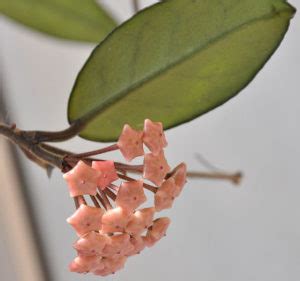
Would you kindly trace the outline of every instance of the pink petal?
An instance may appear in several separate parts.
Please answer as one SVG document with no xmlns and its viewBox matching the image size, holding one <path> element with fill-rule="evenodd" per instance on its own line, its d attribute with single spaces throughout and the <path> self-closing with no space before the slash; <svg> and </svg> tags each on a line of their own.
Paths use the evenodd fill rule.
<svg viewBox="0 0 300 281">
<path fill-rule="evenodd" d="M 138 181 L 122 182 L 122 183 L 118 191 L 116 201 L 116 205 L 129 210 L 133 210 L 135 209 L 147 200 L 147 199 L 144 193 L 143 185 L 143 181 L 141 180 L 136 180 Z"/>
<path fill-rule="evenodd" d="M 79 256 L 74 259 L 69 266 L 69 270 L 72 272 L 82 273 L 86 273 L 89 272 L 95 268 L 100 261 L 102 259 L 96 256 Z"/>
<path fill-rule="evenodd" d="M 155 195 L 154 200 L 155 198 L 155 205 L 156 211 L 160 211 L 166 209 L 171 208 L 178 190 L 172 177 L 168 178 L 170 179 L 165 180 L 159 188 Z"/>
<path fill-rule="evenodd" d="M 159 189 L 156 193 L 154 198 L 155 206 L 156 211 L 163 211 L 161 210 L 172 208 L 174 200 L 174 198 L 169 196 L 168 194 L 160 190 Z"/>
<path fill-rule="evenodd" d="M 81 195 L 96 195 L 98 178 L 100 177 L 100 173 L 84 163 L 83 161 L 79 161 L 75 167 L 71 170 L 63 175 L 64 178 L 67 182 L 69 188 L 70 196 L 73 197 Z"/>
<path fill-rule="evenodd" d="M 143 136 L 143 132 L 137 131 L 133 129 L 128 125 L 126 124 L 124 127 L 117 144 L 120 150 L 124 157 L 127 161 L 130 161 L 135 158 L 135 157 L 144 155 L 143 144 L 142 138 Z"/>
<path fill-rule="evenodd" d="M 132 235 L 139 235 L 146 229 L 152 225 L 155 211 L 155 208 L 151 207 L 152 208 L 147 208 L 136 211 L 132 216 L 126 228 L 126 232 Z"/>
<path fill-rule="evenodd" d="M 144 123 L 144 131 L 143 140 L 145 144 L 154 155 L 158 155 L 163 148 L 167 146 L 167 142 L 163 131 L 163 127 L 161 122 L 152 122 L 151 120 L 147 119 L 146 119 Z"/>
<path fill-rule="evenodd" d="M 124 268 L 125 262 L 126 264 L 127 257 L 123 256 L 121 256 L 117 258 L 106 258 L 104 262 L 106 268 L 110 270 L 111 270 L 112 273 L 114 273 L 123 268 Z"/>
<path fill-rule="evenodd" d="M 82 237 L 74 243 L 73 247 L 77 250 L 79 255 L 84 255 L 88 256 L 101 255 L 104 248 L 108 241 L 108 237 L 106 235 L 102 235 L 97 232 L 91 231 Z"/>
<path fill-rule="evenodd" d="M 126 233 L 122 233 L 124 234 L 119 234 L 109 237 L 108 243 L 106 245 L 103 250 L 103 256 L 106 257 L 110 257 L 116 255 L 120 255 L 125 248 L 129 246 L 127 245 L 130 244 L 129 239 L 130 241 L 130 236 Z"/>
<path fill-rule="evenodd" d="M 175 181 L 176 189 L 175 197 L 178 197 L 180 194 L 186 182 L 186 178 L 187 168 L 185 163 L 180 163 L 172 172 L 172 176 L 171 176 L 174 180 Z"/>
<path fill-rule="evenodd" d="M 146 239 L 145 240 L 147 247 L 151 247 L 163 237 L 166 235 L 166 231 L 168 228 L 170 224 L 170 219 L 166 217 L 164 217 L 162 218 L 156 219 L 153 223 L 153 225 L 148 231 L 146 235 Z"/>
<path fill-rule="evenodd" d="M 144 170 L 143 177 L 151 181 L 158 186 L 162 185 L 163 180 L 168 172 L 170 171 L 170 168 L 165 158 L 163 151 L 162 151 L 156 156 L 151 153 L 146 154 L 144 160 Z"/>
<path fill-rule="evenodd" d="M 104 267 L 103 269 L 95 270 L 93 273 L 96 275 L 102 276 L 103 277 L 113 274 L 113 273 L 110 268 L 106 268 Z"/>
<path fill-rule="evenodd" d="M 123 232 L 132 214 L 132 212 L 130 212 L 120 207 L 119 207 L 109 210 L 103 215 L 102 220 L 102 224 L 101 233 L 105 234 L 108 233 L 119 232 Z"/>
<path fill-rule="evenodd" d="M 131 236 L 130 238 L 130 242 L 133 246 L 133 247 L 132 251 L 128 252 L 127 255 L 130 256 L 138 254 L 146 247 L 145 239 L 144 238 L 146 237 L 138 236 Z"/>
<path fill-rule="evenodd" d="M 72 216 L 67 219 L 67 221 L 75 230 L 79 236 L 83 235 L 91 231 L 97 231 L 101 229 L 101 219 L 104 213 L 104 210 L 99 208 L 87 206 L 85 205 L 81 205 L 75 212 Z"/>
<path fill-rule="evenodd" d="M 104 259 L 99 259 L 98 263 L 93 267 L 92 272 L 96 275 L 100 275 L 96 273 L 101 272 L 105 269 Z"/>
<path fill-rule="evenodd" d="M 171 177 L 169 178 L 163 182 L 161 186 L 160 186 L 158 190 L 163 192 L 167 194 L 171 197 L 175 197 L 176 191 L 176 186 L 175 181 L 173 177 Z"/>
<path fill-rule="evenodd" d="M 98 184 L 98 187 L 103 190 L 110 184 L 118 179 L 118 175 L 117 175 L 114 163 L 114 161 L 93 161 L 92 164 L 92 168 L 96 170 L 100 173 L 97 184 Z"/>
</svg>

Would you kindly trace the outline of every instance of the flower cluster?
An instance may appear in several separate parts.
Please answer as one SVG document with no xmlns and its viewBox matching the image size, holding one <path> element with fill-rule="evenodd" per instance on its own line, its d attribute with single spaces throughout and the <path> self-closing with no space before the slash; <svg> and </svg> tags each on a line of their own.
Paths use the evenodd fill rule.
<svg viewBox="0 0 300 281">
<path fill-rule="evenodd" d="M 155 218 L 155 213 L 172 207 L 174 199 L 179 196 L 186 181 L 186 166 L 183 162 L 171 171 L 165 158 L 163 149 L 168 145 L 160 122 L 153 122 L 147 119 L 144 124 L 144 131 L 136 131 L 128 125 L 125 125 L 116 145 L 109 148 L 119 149 L 126 160 L 130 162 L 136 157 L 144 156 L 143 165 L 129 165 L 106 160 L 84 159 L 77 161 L 69 171 L 65 173 L 64 177 L 68 184 L 70 196 L 74 198 L 77 209 L 73 215 L 66 220 L 74 228 L 79 238 L 73 246 L 77 252 L 77 257 L 69 264 L 70 271 L 81 273 L 86 273 L 90 272 L 96 275 L 104 276 L 114 273 L 123 267 L 128 257 L 138 254 L 146 247 L 151 247 L 164 236 L 170 223 L 170 219 L 166 217 Z M 140 208 L 147 200 L 145 189 L 154 194 L 154 203 L 149 207 Z M 137 179 L 127 176 L 130 172 L 143 174 L 141 178 Z M 146 146 L 149 150 L 145 152 Z M 89 200 L 94 205 L 89 204 Z"/>
</svg>

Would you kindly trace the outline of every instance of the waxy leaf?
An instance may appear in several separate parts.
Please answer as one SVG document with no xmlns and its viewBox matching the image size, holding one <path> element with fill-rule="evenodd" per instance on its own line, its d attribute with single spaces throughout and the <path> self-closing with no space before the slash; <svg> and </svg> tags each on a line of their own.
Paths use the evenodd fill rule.
<svg viewBox="0 0 300 281">
<path fill-rule="evenodd" d="M 0 12 L 5 15 L 21 23 L 37 30 L 48 34 L 66 39 L 91 42 L 100 42 L 116 25 L 113 19 L 97 4 L 95 0 L 0 0 Z"/>
<path fill-rule="evenodd" d="M 70 97 L 68 111 L 69 122 L 88 122 L 87 127 L 80 133 L 83 138 L 98 141 L 111 141 L 116 140 L 125 122 L 141 129 L 145 118 L 163 122 L 167 129 L 191 120 L 222 104 L 234 96 L 250 82 L 280 44 L 289 26 L 289 22 L 295 11 L 285 0 L 167 0 L 144 10 L 116 29 L 95 49 L 78 76 Z"/>
</svg>

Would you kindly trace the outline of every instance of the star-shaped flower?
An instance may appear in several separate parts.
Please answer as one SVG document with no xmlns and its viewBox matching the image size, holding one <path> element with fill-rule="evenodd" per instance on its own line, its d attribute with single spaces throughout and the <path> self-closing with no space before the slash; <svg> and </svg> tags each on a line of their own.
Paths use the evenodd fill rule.
<svg viewBox="0 0 300 281">
<path fill-rule="evenodd" d="M 120 207 L 118 207 L 113 209 L 109 210 L 103 215 L 102 220 L 102 224 L 101 233 L 105 234 L 109 233 L 118 232 L 123 232 L 127 224 L 130 219 L 132 212 L 130 212 Z"/>
<path fill-rule="evenodd" d="M 156 157 L 153 153 L 149 153 L 145 155 L 144 162 L 144 171 L 143 176 L 144 178 L 149 180 L 158 186 L 162 184 L 163 180 L 168 172 L 170 171 L 170 168 L 165 158 L 163 151 L 161 151 Z"/>
<path fill-rule="evenodd" d="M 122 256 L 114 258 L 108 258 L 104 260 L 105 269 L 108 271 L 111 271 L 109 272 L 114 273 L 119 270 L 123 268 L 126 262 L 127 258 L 128 257 Z"/>
<path fill-rule="evenodd" d="M 117 175 L 114 163 L 114 161 L 93 161 L 92 164 L 92 168 L 96 170 L 100 173 L 97 184 L 99 188 L 103 190 L 110 184 L 118 179 L 118 175 Z"/>
<path fill-rule="evenodd" d="M 104 210 L 99 208 L 87 206 L 83 204 L 75 211 L 75 212 L 72 216 L 67 219 L 67 221 L 75 230 L 79 236 L 81 236 L 91 231 L 97 231 L 101 229 L 101 219 L 104 213 Z"/>
<path fill-rule="evenodd" d="M 127 233 L 123 233 L 121 234 L 114 235 L 110 237 L 109 238 L 108 242 L 106 245 L 103 250 L 103 256 L 107 257 L 111 257 L 117 255 L 121 255 L 123 250 L 127 248 L 130 243 L 130 237 Z"/>
<path fill-rule="evenodd" d="M 185 163 L 180 163 L 172 172 L 172 176 L 170 176 L 174 179 L 176 187 L 175 197 L 178 197 L 180 194 L 186 182 L 186 178 L 187 168 Z"/>
<path fill-rule="evenodd" d="M 82 161 L 79 161 L 75 167 L 71 170 L 63 175 L 64 178 L 67 182 L 69 188 L 70 196 L 73 197 L 81 195 L 96 195 L 97 189 L 97 183 L 100 176 L 100 173 L 89 166 Z"/>
<path fill-rule="evenodd" d="M 174 178 L 170 177 L 169 179 L 165 180 L 159 188 L 154 197 L 156 211 L 160 211 L 162 210 L 171 208 L 172 206 L 178 190 L 177 185 L 176 187 Z"/>
<path fill-rule="evenodd" d="M 116 205 L 125 209 L 129 210 L 133 210 L 135 209 L 147 200 L 147 199 L 144 192 L 143 186 L 143 182 L 142 180 L 138 180 L 136 181 L 122 182 L 122 183 L 118 191 L 116 199 Z"/>
<path fill-rule="evenodd" d="M 73 260 L 69 266 L 69 270 L 72 272 L 83 273 L 87 273 L 91 271 L 95 268 L 96 268 L 99 263 L 101 262 L 101 258 L 100 258 L 96 256 L 78 256 Z"/>
<path fill-rule="evenodd" d="M 147 119 L 144 122 L 144 130 L 143 141 L 145 144 L 154 155 L 158 155 L 163 148 L 167 146 L 167 142 L 163 131 L 163 127 L 161 122 L 152 122 L 151 120 Z"/>
<path fill-rule="evenodd" d="M 132 235 L 140 235 L 143 231 L 151 226 L 153 222 L 154 212 L 155 214 L 155 208 L 151 207 L 152 208 L 147 208 L 136 211 L 131 217 L 131 218 L 126 228 L 126 232 Z"/>
<path fill-rule="evenodd" d="M 127 255 L 130 256 L 138 254 L 146 247 L 145 238 L 145 237 L 137 235 L 135 236 L 131 236 L 130 239 L 130 243 L 134 246 L 131 252 L 128 252 Z"/>
<path fill-rule="evenodd" d="M 73 247 L 76 249 L 79 255 L 91 256 L 96 255 L 101 255 L 103 250 L 105 246 L 108 242 L 108 238 L 106 235 L 102 235 L 97 232 L 93 231 L 92 231 L 90 232 L 89 232 L 74 243 Z"/>
<path fill-rule="evenodd" d="M 162 218 L 156 219 L 153 223 L 153 225 L 147 232 L 145 240 L 147 247 L 151 247 L 163 237 L 166 235 L 166 231 L 168 228 L 170 224 L 170 219 L 166 217 L 164 217 Z"/>
<path fill-rule="evenodd" d="M 105 268 L 104 260 L 106 259 L 102 258 L 99 258 L 98 262 L 97 262 L 96 266 L 93 267 L 92 272 L 96 275 L 101 275 Z"/>
<path fill-rule="evenodd" d="M 143 145 L 143 132 L 139 131 L 137 131 L 132 128 L 127 124 L 123 127 L 123 130 L 120 136 L 117 144 L 120 150 L 124 157 L 127 161 L 130 161 L 135 158 L 144 154 Z"/>
</svg>

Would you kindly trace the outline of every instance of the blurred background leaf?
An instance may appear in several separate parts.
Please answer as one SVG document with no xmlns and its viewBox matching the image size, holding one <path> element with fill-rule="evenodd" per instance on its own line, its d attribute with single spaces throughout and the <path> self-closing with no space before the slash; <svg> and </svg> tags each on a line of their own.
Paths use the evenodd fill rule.
<svg viewBox="0 0 300 281">
<path fill-rule="evenodd" d="M 109 14 L 105 11 L 93 0 L 0 0 L 0 12 L 12 19 L 27 26 L 50 35 L 66 39 L 91 42 L 99 42 L 110 32 L 115 28 L 116 24 Z"/>
<path fill-rule="evenodd" d="M 289 27 L 289 22 L 295 11 L 285 0 L 246 0 L 242 1 L 230 0 L 225 1 L 213 0 L 206 1 L 180 0 L 162 2 L 144 10 L 116 29 L 95 49 L 78 76 L 69 101 L 68 113 L 69 123 L 79 119 L 90 124 L 80 133 L 83 138 L 98 141 L 115 141 L 125 122 L 141 129 L 145 118 L 162 121 L 167 129 L 191 120 L 222 104 L 234 96 L 253 79 L 279 45 Z"/>
</svg>

